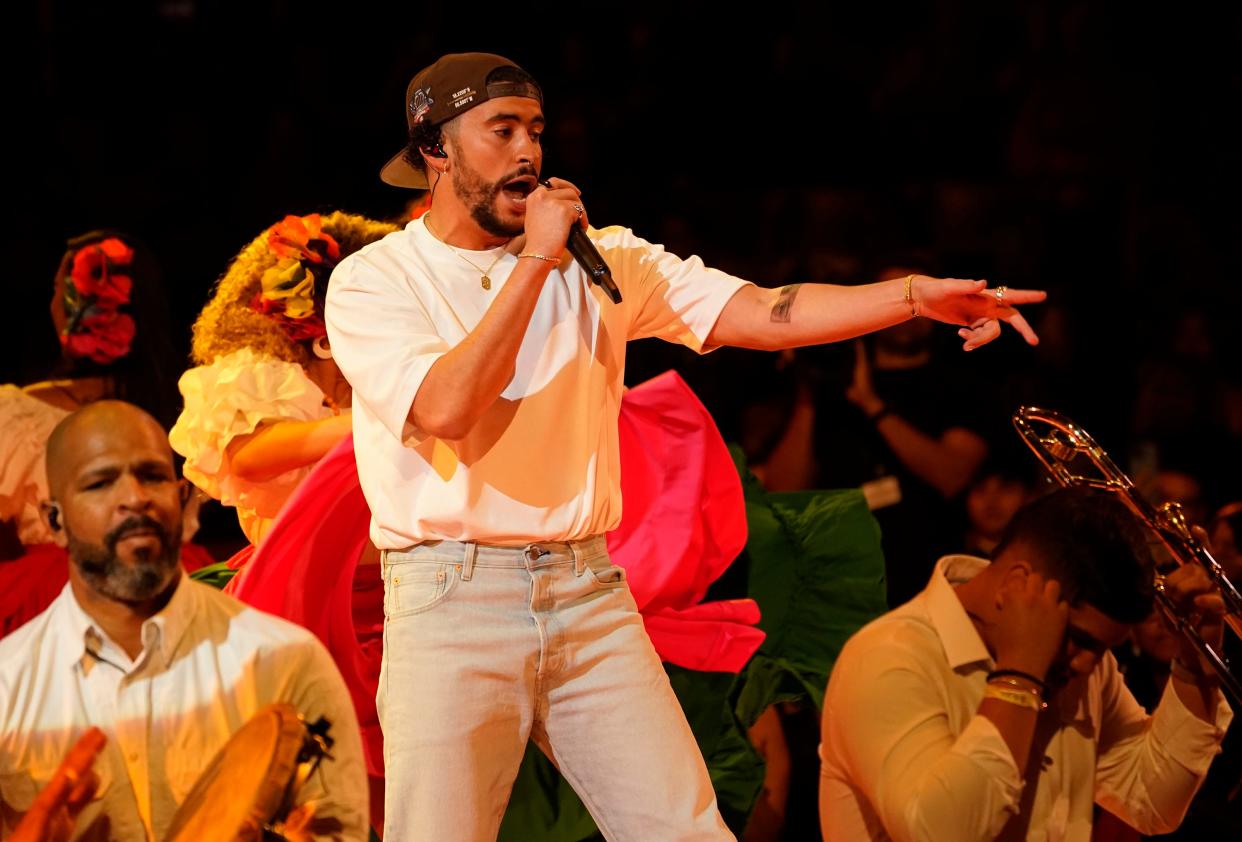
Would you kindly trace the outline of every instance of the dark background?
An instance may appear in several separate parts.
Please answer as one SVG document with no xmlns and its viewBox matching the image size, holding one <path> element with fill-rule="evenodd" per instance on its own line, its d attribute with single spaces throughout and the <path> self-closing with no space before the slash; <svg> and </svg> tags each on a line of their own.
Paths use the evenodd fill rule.
<svg viewBox="0 0 1242 842">
<path fill-rule="evenodd" d="M 938 274 L 1048 289 L 1050 302 L 1028 311 L 1045 342 L 1029 350 L 1012 334 L 964 358 L 945 327 L 942 350 L 963 365 L 1000 437 L 1015 404 L 1031 401 L 1067 411 L 1130 468 L 1155 454 L 1205 480 L 1211 506 L 1240 497 L 1235 467 L 1242 412 L 1238 365 L 1242 223 L 1239 167 L 1242 7 L 1234 5 L 980 2 L 744 4 L 727 12 L 723 3 L 508 4 L 162 0 L 122 3 L 44 1 L 7 8 L 3 33 L 5 219 L 0 231 L 7 268 L 0 382 L 28 383 L 48 375 L 59 353 L 46 308 L 65 239 L 92 228 L 115 227 L 144 239 L 163 267 L 179 360 L 187 358 L 190 325 L 233 253 L 285 214 L 341 209 L 386 218 L 400 216 L 410 195 L 378 181 L 377 170 L 404 142 L 404 90 L 411 75 L 446 51 L 497 51 L 524 66 L 543 84 L 549 121 L 545 173 L 570 178 L 582 188 L 594 225 L 621 223 L 680 254 L 699 253 L 712 265 L 771 286 L 801 280 L 857 283 L 898 262 Z M 800 373 L 775 355 L 725 350 L 703 358 L 652 340 L 631 346 L 628 383 L 677 365 L 712 410 L 727 438 L 741 439 L 746 405 L 789 407 Z M 825 392 L 845 386 L 849 347 L 800 354 Z M 800 778 L 789 821 L 814 824 L 814 774 Z M 231 513 L 216 511 L 216 528 L 236 531 Z M 813 721 L 801 746 L 814 750 Z"/>
<path fill-rule="evenodd" d="M 1051 390 L 1104 442 L 1133 439 L 1135 398 L 1152 365 L 1183 364 L 1199 391 L 1236 387 L 1238 293 L 1240 11 L 1084 3 L 752 4 L 727 12 L 721 4 L 508 5 L 273 2 L 42 2 L 6 15 L 6 219 L 2 235 L 9 271 L 6 329 L 13 350 L 0 361 L 0 381 L 30 382 L 46 374 L 58 351 L 47 313 L 52 277 L 66 238 L 93 227 L 116 227 L 143 238 L 164 268 L 179 355 L 188 350 L 188 326 L 233 253 L 281 215 L 339 208 L 384 217 L 399 216 L 409 195 L 378 182 L 377 169 L 404 142 L 403 96 L 409 76 L 443 52 L 478 49 L 505 53 L 541 80 L 550 121 L 545 171 L 579 183 L 595 224 L 622 223 L 678 252 L 763 283 L 868 280 L 881 266 L 914 254 L 928 272 L 1049 289 L 1053 304 L 1030 312 L 1048 339 L 1039 353 L 1023 348 L 1012 333 L 974 358 L 984 376 L 1041 366 L 1073 381 Z M 632 350 L 631 383 L 676 363 L 731 427 L 721 396 L 746 387 L 730 373 L 764 367 L 748 352 L 725 352 L 701 363 L 674 348 Z M 1012 399 L 1048 401 L 1034 386 Z"/>
</svg>

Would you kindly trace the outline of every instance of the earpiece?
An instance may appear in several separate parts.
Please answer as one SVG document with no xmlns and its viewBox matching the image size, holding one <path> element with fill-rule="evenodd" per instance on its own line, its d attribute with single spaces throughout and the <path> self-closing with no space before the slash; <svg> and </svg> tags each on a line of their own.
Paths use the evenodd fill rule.
<svg viewBox="0 0 1242 842">
<path fill-rule="evenodd" d="M 441 142 L 434 145 L 421 147 L 421 151 L 430 157 L 439 158 L 448 158 Z"/>
<path fill-rule="evenodd" d="M 325 360 L 332 359 L 333 355 L 326 336 L 322 336 L 317 338 L 312 342 L 311 349 L 313 353 L 317 358 Z"/>
<path fill-rule="evenodd" d="M 47 509 L 46 516 L 49 527 L 54 531 L 59 532 L 62 528 L 60 520 L 60 504 L 53 502 L 47 504 Z"/>
</svg>

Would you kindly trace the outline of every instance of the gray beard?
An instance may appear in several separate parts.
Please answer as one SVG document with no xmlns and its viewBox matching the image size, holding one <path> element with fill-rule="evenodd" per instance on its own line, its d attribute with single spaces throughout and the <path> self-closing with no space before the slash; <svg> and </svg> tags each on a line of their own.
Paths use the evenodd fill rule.
<svg viewBox="0 0 1242 842">
<path fill-rule="evenodd" d="M 84 580 L 93 590 L 111 599 L 126 602 L 141 602 L 152 598 L 163 592 L 176 575 L 179 566 L 180 535 L 169 535 L 161 530 L 161 550 L 136 559 L 132 564 L 120 561 L 115 548 L 119 538 L 114 532 L 107 535 L 103 546 L 80 541 L 67 532 L 69 556 Z"/>
</svg>

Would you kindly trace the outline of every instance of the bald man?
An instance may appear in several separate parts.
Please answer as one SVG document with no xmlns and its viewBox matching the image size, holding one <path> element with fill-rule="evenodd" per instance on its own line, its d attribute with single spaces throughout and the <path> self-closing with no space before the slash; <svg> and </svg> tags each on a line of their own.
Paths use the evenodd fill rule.
<svg viewBox="0 0 1242 842">
<path fill-rule="evenodd" d="M 311 722 L 322 715 L 332 723 L 333 759 L 324 762 L 296 794 L 297 804 L 313 803 L 316 838 L 362 840 L 367 836 L 366 782 L 357 722 L 345 685 L 323 646 L 307 630 L 256 610 L 185 576 L 178 563 L 180 525 L 186 486 L 177 478 L 165 432 L 154 419 L 133 405 L 102 400 L 65 417 L 48 440 L 47 464 L 50 499 L 42 507 L 50 528 L 64 536 L 70 557 L 68 585 L 46 611 L 0 642 L 0 837 L 12 829 L 80 735 L 97 726 L 108 738 L 95 764 L 100 786 L 78 817 L 73 839 L 163 839 L 175 813 L 211 757 L 260 707 L 273 702 L 289 702 Z M 230 798 L 250 798 L 254 793 L 237 791 Z"/>
</svg>

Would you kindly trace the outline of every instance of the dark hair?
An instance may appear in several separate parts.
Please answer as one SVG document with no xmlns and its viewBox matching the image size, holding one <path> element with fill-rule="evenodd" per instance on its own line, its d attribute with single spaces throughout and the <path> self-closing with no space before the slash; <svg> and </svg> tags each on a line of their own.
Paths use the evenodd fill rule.
<svg viewBox="0 0 1242 842">
<path fill-rule="evenodd" d="M 407 163 L 428 173 L 426 163 L 422 156 L 422 151 L 442 147 L 447 136 L 452 136 L 452 128 L 446 133 L 444 129 L 451 126 L 458 117 L 434 125 L 426 120 L 410 128 L 408 142 L 404 152 Z M 538 88 L 538 84 L 530 74 L 515 66 L 510 65 L 494 68 L 487 76 L 487 83 L 528 84 Z"/>
<path fill-rule="evenodd" d="M 1035 460 L 1031 459 L 1024 446 L 1007 438 L 1003 443 L 995 442 L 991 443 L 988 455 L 974 473 L 968 485 L 968 491 L 993 476 L 1005 483 L 1019 483 L 1031 491 L 1040 487 L 1042 477 L 1039 472 Z"/>
<path fill-rule="evenodd" d="M 1153 604 L 1155 566 L 1140 521 L 1113 493 L 1087 488 L 1068 488 L 1057 490 L 1023 507 L 1014 517 L 992 556 L 995 560 L 1016 543 L 1033 552 L 1029 560 L 1036 569 L 1061 583 L 1063 595 L 1072 605 L 1088 604 L 1120 623 L 1138 623 L 1150 614 Z"/>
<path fill-rule="evenodd" d="M 425 149 L 429 150 L 442 146 L 444 139 L 443 125 L 433 125 L 425 121 L 414 126 L 410 129 L 408 142 L 405 152 L 405 157 L 408 163 L 426 173 L 427 169 L 426 162 L 422 156 L 421 151 Z"/>
<path fill-rule="evenodd" d="M 1210 524 L 1212 532 L 1222 523 L 1228 524 L 1235 537 L 1235 542 L 1242 542 L 1242 502 L 1235 501 L 1220 508 L 1212 518 Z"/>
<path fill-rule="evenodd" d="M 66 247 L 71 253 L 109 238 L 118 238 L 135 250 L 130 275 L 133 284 L 130 303 L 125 307 L 134 319 L 136 328 L 129 353 L 105 365 L 86 359 L 63 359 L 52 373 L 53 378 L 104 377 L 112 384 L 111 396 L 137 405 L 155 417 L 167 430 L 176 419 L 180 402 L 176 384 L 179 368 L 174 368 L 181 357 L 175 352 L 169 329 L 171 318 L 158 264 L 150 251 L 136 237 L 114 230 L 105 229 L 86 232 L 67 241 Z"/>
</svg>

